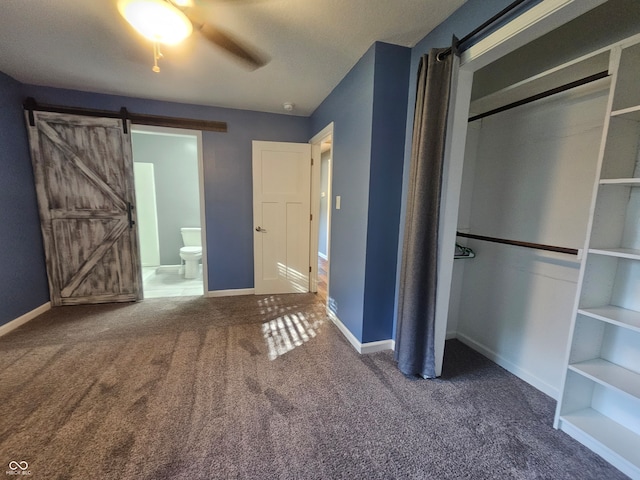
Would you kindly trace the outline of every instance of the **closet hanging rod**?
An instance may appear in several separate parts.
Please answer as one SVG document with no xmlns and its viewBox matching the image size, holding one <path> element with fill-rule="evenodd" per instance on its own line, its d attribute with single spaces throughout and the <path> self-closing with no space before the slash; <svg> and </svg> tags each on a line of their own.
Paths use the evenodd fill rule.
<svg viewBox="0 0 640 480">
<path fill-rule="evenodd" d="M 583 78 L 548 90 L 494 109 L 488 111 L 468 118 L 468 122 L 471 122 L 524 105 L 565 91 L 605 78 L 609 75 L 607 70 Z"/>
<path fill-rule="evenodd" d="M 578 255 L 578 249 L 554 246 L 536 243 L 504 239 L 493 237 L 457 232 L 457 236 L 491 242 L 535 249 L 555 252 L 573 255 Z"/>
<path fill-rule="evenodd" d="M 227 122 L 175 117 L 134 113 L 129 111 L 124 106 L 118 111 L 92 109 L 41 104 L 37 103 L 33 97 L 28 97 L 23 104 L 24 109 L 29 113 L 29 121 L 33 127 L 33 111 L 39 111 L 66 114 L 95 117 L 123 119 L 123 127 L 126 134 L 126 121 L 129 120 L 132 124 L 152 126 L 177 128 L 219 132 L 227 132 Z"/>
</svg>

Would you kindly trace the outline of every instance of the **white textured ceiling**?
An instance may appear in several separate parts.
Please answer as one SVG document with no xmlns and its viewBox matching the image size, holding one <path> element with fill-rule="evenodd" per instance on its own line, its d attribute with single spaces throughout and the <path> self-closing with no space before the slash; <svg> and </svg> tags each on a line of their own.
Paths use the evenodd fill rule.
<svg viewBox="0 0 640 480">
<path fill-rule="evenodd" d="M 0 0 L 0 70 L 24 83 L 197 104 L 284 113 L 282 103 L 295 103 L 294 115 L 309 115 L 331 91 L 375 40 L 412 47 L 466 0 L 195 0 L 207 22 L 220 26 L 266 53 L 272 59 L 268 65 L 255 71 L 248 70 L 196 33 L 178 47 L 165 47 L 159 75 L 152 72 L 152 45 L 135 32 L 117 12 L 117 0 Z"/>
</svg>

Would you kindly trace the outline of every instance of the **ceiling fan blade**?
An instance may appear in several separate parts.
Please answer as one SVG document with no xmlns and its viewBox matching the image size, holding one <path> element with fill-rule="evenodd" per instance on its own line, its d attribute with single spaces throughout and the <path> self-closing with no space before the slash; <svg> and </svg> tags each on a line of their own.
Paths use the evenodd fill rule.
<svg viewBox="0 0 640 480">
<path fill-rule="evenodd" d="M 269 60 L 263 53 L 259 53 L 256 49 L 250 47 L 233 36 L 219 28 L 201 21 L 198 17 L 191 14 L 191 8 L 201 0 L 166 0 L 172 5 L 182 11 L 192 23 L 194 30 L 197 30 L 208 40 L 236 58 L 242 60 L 250 69 L 255 70 L 267 64 Z"/>
<path fill-rule="evenodd" d="M 268 59 L 262 54 L 244 44 L 235 38 L 230 34 L 217 27 L 204 23 L 200 24 L 192 20 L 195 29 L 200 31 L 201 34 L 211 42 L 225 50 L 230 54 L 243 61 L 252 69 L 260 68 L 268 63 Z"/>
</svg>

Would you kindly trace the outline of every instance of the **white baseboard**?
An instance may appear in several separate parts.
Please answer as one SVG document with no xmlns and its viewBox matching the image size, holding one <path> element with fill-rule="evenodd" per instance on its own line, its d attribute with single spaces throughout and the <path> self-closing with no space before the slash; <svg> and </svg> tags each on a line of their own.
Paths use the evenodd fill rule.
<svg viewBox="0 0 640 480">
<path fill-rule="evenodd" d="M 395 346 L 395 341 L 390 339 L 386 340 L 372 342 L 362 343 L 356 338 L 342 322 L 335 313 L 327 308 L 327 315 L 343 334 L 356 350 L 358 353 L 363 354 L 373 353 L 386 350 L 394 350 Z"/>
<path fill-rule="evenodd" d="M 360 353 L 363 354 L 374 353 L 380 351 L 391 350 L 395 350 L 395 341 L 390 339 L 389 340 L 385 340 L 373 342 L 369 342 L 361 344 Z"/>
<path fill-rule="evenodd" d="M 320 252 L 318 252 L 318 256 L 324 260 L 328 260 L 328 259 L 327 255 Z"/>
<path fill-rule="evenodd" d="M 457 332 L 453 331 L 449 331 L 451 332 L 446 332 L 445 339 L 446 340 L 456 339 L 457 337 Z"/>
<path fill-rule="evenodd" d="M 45 312 L 51 309 L 51 302 L 48 302 L 32 310 L 9 322 L 5 324 L 0 326 L 0 336 L 2 336 L 17 328 L 40 315 Z"/>
<path fill-rule="evenodd" d="M 556 400 L 558 400 L 560 394 L 559 390 L 536 376 L 518 366 L 512 362 L 485 346 L 458 331 L 456 335 L 457 339 L 471 348 L 477 351 L 508 371 L 531 385 Z"/>
<path fill-rule="evenodd" d="M 255 295 L 255 288 L 248 288 L 246 289 L 235 289 L 221 290 L 207 291 L 205 295 L 207 297 L 223 297 L 232 296 Z"/>
</svg>

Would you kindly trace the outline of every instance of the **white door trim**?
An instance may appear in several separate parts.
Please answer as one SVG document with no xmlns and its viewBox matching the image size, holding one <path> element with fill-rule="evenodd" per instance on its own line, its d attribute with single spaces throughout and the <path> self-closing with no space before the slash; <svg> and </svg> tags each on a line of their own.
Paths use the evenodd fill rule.
<svg viewBox="0 0 640 480">
<path fill-rule="evenodd" d="M 207 296 L 208 288 L 208 268 L 206 224 L 206 206 L 204 190 L 204 167 L 203 152 L 202 131 L 169 127 L 162 127 L 132 124 L 131 127 L 132 131 L 148 132 L 171 136 L 195 136 L 197 143 L 198 171 L 199 183 L 200 222 L 201 226 L 202 246 L 203 289 L 204 296 Z"/>
<path fill-rule="evenodd" d="M 321 143 L 326 137 L 331 136 L 332 140 L 331 153 L 331 163 L 329 167 L 329 182 L 327 196 L 327 228 L 328 232 L 327 247 L 327 259 L 329 262 L 328 270 L 330 267 L 330 243 L 332 200 L 332 181 L 333 159 L 334 129 L 334 122 L 331 122 L 309 140 L 312 150 L 312 159 L 314 160 L 311 173 L 311 210 L 313 217 L 310 227 L 310 258 L 309 260 L 311 268 L 310 279 L 310 292 L 317 292 L 318 264 L 318 244 L 320 209 L 321 156 Z M 327 302 L 329 297 L 329 270 L 327 272 Z"/>
</svg>

